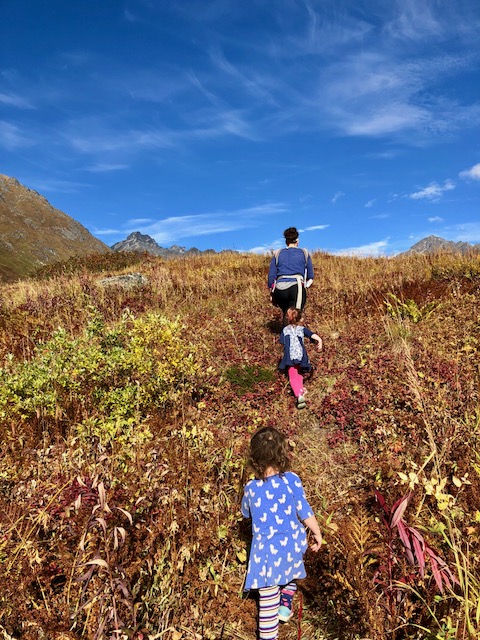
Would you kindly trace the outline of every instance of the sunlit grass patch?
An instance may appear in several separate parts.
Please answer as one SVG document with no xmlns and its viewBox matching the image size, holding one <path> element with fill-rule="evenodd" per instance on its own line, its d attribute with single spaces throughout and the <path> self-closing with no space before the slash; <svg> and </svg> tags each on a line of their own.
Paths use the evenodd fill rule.
<svg viewBox="0 0 480 640">
<path fill-rule="evenodd" d="M 271 382 L 276 378 L 276 373 L 270 368 L 257 365 L 244 364 L 242 365 L 234 365 L 228 368 L 225 373 L 225 378 L 235 389 L 239 395 L 253 391 L 261 384 Z"/>
</svg>

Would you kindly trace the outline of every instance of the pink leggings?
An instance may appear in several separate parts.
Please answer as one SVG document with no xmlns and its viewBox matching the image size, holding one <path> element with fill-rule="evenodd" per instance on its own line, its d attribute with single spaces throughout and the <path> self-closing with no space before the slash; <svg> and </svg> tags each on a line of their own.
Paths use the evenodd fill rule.
<svg viewBox="0 0 480 640">
<path fill-rule="evenodd" d="M 291 387 L 294 394 L 296 398 L 297 398 L 304 393 L 303 382 L 303 376 L 298 365 L 294 366 L 288 366 L 288 375 Z"/>
</svg>

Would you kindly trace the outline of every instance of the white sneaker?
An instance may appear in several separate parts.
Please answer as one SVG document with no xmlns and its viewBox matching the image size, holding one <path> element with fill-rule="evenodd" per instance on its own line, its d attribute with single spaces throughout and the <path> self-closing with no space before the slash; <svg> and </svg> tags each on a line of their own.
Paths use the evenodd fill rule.
<svg viewBox="0 0 480 640">
<path fill-rule="evenodd" d="M 306 404 L 305 399 L 303 395 L 299 395 L 297 399 L 297 407 L 298 409 L 302 409 L 306 407 Z"/>
<path fill-rule="evenodd" d="M 287 607 L 283 605 L 279 607 L 279 619 L 280 621 L 285 623 L 289 621 L 293 616 L 293 611 Z"/>
</svg>

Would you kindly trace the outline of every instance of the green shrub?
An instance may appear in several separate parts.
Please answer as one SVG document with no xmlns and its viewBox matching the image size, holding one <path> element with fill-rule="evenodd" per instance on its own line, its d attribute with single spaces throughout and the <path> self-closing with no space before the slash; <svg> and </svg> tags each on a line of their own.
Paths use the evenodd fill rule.
<svg viewBox="0 0 480 640">
<path fill-rule="evenodd" d="M 428 318 L 439 306 L 438 301 L 432 301 L 422 306 L 418 306 L 416 302 L 412 299 L 407 299 L 406 301 L 402 301 L 392 293 L 388 293 L 389 300 L 384 301 L 388 315 L 396 319 L 407 319 L 414 323 L 417 323 Z"/>
<path fill-rule="evenodd" d="M 0 371 L 0 422 L 29 421 L 33 418 L 41 419 L 43 425 L 58 423 L 93 425 L 99 423 L 112 425 L 112 438 L 119 427 L 131 425 L 144 419 L 149 412 L 175 404 L 181 395 L 192 390 L 198 366 L 195 360 L 195 348 L 182 339 L 182 327 L 178 321 L 171 321 L 153 313 L 137 318 L 126 312 L 118 323 L 107 327 L 101 319 L 94 317 L 80 336 L 74 338 L 61 328 L 56 331 L 50 340 L 36 347 L 33 358 L 29 362 L 19 361 L 9 354 L 4 367 Z"/>
</svg>

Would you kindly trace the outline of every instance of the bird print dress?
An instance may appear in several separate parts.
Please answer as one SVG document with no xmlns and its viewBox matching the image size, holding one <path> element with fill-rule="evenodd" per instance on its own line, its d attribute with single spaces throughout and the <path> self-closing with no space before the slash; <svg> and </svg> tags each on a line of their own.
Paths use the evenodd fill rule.
<svg viewBox="0 0 480 640">
<path fill-rule="evenodd" d="M 241 507 L 243 518 L 252 517 L 252 542 L 244 590 L 255 589 L 277 585 L 287 585 L 290 581 L 306 577 L 303 556 L 307 547 L 306 529 L 301 522 L 314 514 L 305 496 L 300 477 L 291 471 L 271 476 L 264 480 L 252 479 L 245 486 Z"/>
</svg>

